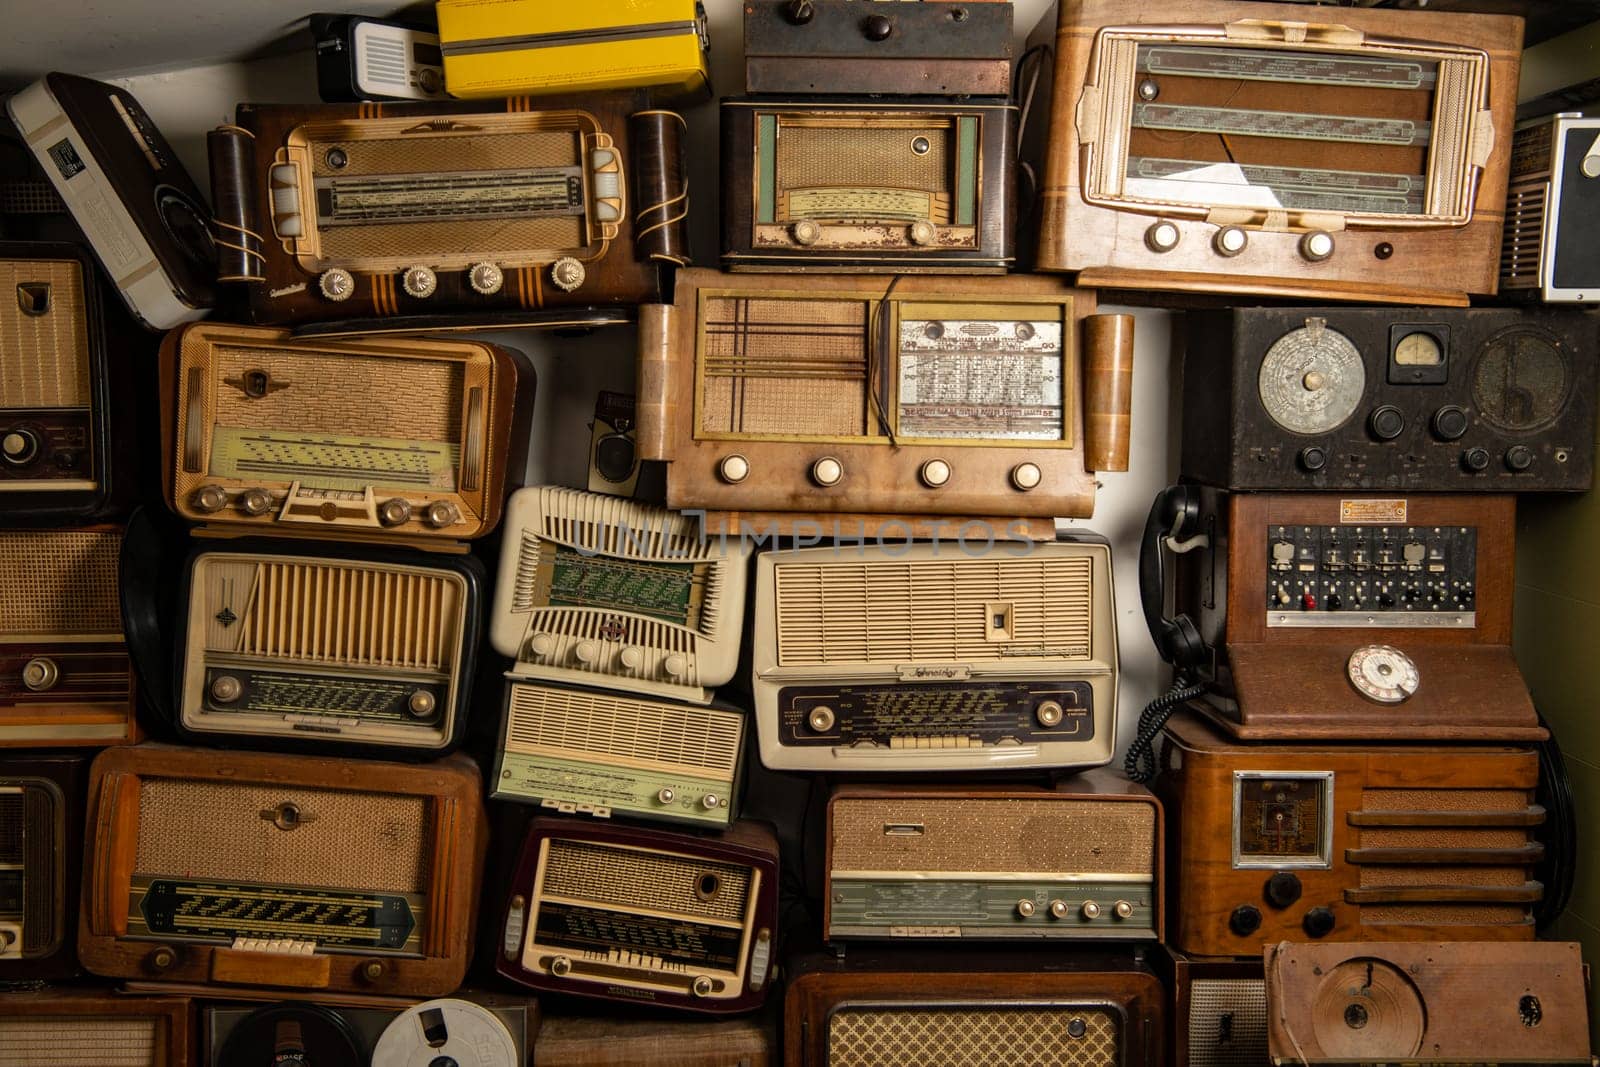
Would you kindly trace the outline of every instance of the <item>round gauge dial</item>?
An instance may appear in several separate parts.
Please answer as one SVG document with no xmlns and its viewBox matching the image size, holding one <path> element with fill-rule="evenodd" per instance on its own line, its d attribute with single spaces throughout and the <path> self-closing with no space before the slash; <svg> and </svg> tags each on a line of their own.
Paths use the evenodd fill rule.
<svg viewBox="0 0 1600 1067">
<path fill-rule="evenodd" d="M 1365 369 L 1360 353 L 1347 337 L 1326 327 L 1320 320 L 1310 320 L 1306 326 L 1281 336 L 1266 353 L 1258 376 L 1259 397 L 1269 416 L 1282 428 L 1296 434 L 1312 435 L 1330 432 L 1346 422 L 1357 410 L 1365 389 Z"/>
<path fill-rule="evenodd" d="M 1347 668 L 1350 681 L 1362 695 L 1380 704 L 1399 704 L 1415 694 L 1420 684 L 1419 673 L 1413 661 L 1403 651 L 1387 645 L 1369 645 L 1358 649 L 1350 655 Z"/>
<path fill-rule="evenodd" d="M 1484 347 L 1475 366 L 1472 385 L 1474 402 L 1481 416 L 1502 429 L 1521 431 L 1533 429 L 1555 419 L 1565 404 L 1569 387 L 1567 360 L 1556 341 L 1541 331 L 1525 327 L 1513 327 L 1492 338 Z"/>
</svg>

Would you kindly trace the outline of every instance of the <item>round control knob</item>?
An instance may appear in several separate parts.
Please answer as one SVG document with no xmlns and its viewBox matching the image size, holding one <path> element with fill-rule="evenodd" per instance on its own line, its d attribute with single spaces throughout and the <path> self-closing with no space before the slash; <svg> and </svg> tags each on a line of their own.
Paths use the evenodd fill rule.
<svg viewBox="0 0 1600 1067">
<path fill-rule="evenodd" d="M 1314 938 L 1322 938 L 1332 932 L 1335 925 L 1335 918 L 1331 909 L 1326 907 L 1314 907 L 1307 912 L 1302 921 L 1302 927 L 1308 936 Z"/>
<path fill-rule="evenodd" d="M 37 657 L 26 662 L 22 670 L 22 680 L 26 688 L 35 692 L 43 692 L 54 688 L 60 680 L 60 669 L 53 660 L 43 657 Z"/>
<path fill-rule="evenodd" d="M 1172 251 L 1180 244 L 1181 232 L 1176 223 L 1163 219 L 1155 222 L 1148 227 L 1144 235 L 1145 244 L 1152 252 L 1165 253 Z"/>
<path fill-rule="evenodd" d="M 565 977 L 571 973 L 572 965 L 570 958 L 559 956 L 552 960 L 549 966 L 551 974 L 557 977 Z"/>
<path fill-rule="evenodd" d="M 820 225 L 810 219 L 804 219 L 796 222 L 790 227 L 790 233 L 795 242 L 803 246 L 811 246 L 818 242 L 823 234 Z"/>
<path fill-rule="evenodd" d="M 1298 249 L 1302 258 L 1310 262 L 1323 262 L 1331 257 L 1335 249 L 1335 241 L 1332 235 L 1325 231 L 1313 231 L 1304 235 L 1299 242 Z"/>
<path fill-rule="evenodd" d="M 176 962 L 176 952 L 169 947 L 162 946 L 149 953 L 146 959 L 150 968 L 157 971 L 165 971 L 171 968 Z"/>
<path fill-rule="evenodd" d="M 657 799 L 660 804 L 667 805 L 672 804 L 675 798 L 675 791 L 669 787 L 664 787 L 657 792 Z"/>
<path fill-rule="evenodd" d="M 459 511 L 452 503 L 445 501 L 435 501 L 428 506 L 424 514 L 424 519 L 429 526 L 436 528 L 444 528 L 455 524 L 459 518 Z"/>
<path fill-rule="evenodd" d="M 667 656 L 662 663 L 662 668 L 667 675 L 676 678 L 684 677 L 688 672 L 689 663 L 686 656 L 681 653 L 674 653 Z"/>
<path fill-rule="evenodd" d="M 695 978 L 691 986 L 691 990 L 694 996 L 703 998 L 708 996 L 714 991 L 714 982 L 707 976 L 702 975 Z"/>
<path fill-rule="evenodd" d="M 1019 900 L 1015 906 L 1015 910 L 1018 916 L 1025 918 L 1030 918 L 1035 914 L 1036 906 L 1032 900 L 1024 898 Z"/>
<path fill-rule="evenodd" d="M 951 475 L 951 468 L 946 461 L 939 459 L 932 459 L 923 463 L 919 470 L 919 477 L 925 486 L 932 488 L 939 488 L 948 483 Z"/>
<path fill-rule="evenodd" d="M 718 477 L 730 484 L 738 484 L 748 477 L 750 470 L 748 460 L 742 454 L 734 454 L 725 457 L 718 462 L 717 469 Z"/>
<path fill-rule="evenodd" d="M 342 268 L 332 268 L 319 275 L 318 288 L 324 298 L 334 302 L 341 302 L 350 298 L 355 290 L 355 280 L 351 272 Z"/>
<path fill-rule="evenodd" d="M 433 67 L 424 67 L 418 73 L 418 87 L 424 92 L 430 94 L 437 94 L 443 89 L 442 80 L 438 69 Z"/>
<path fill-rule="evenodd" d="M 1464 409 L 1455 405 L 1446 405 L 1435 411 L 1430 421 L 1430 427 L 1434 436 L 1441 441 L 1455 441 L 1464 436 L 1468 428 L 1468 416 Z"/>
<path fill-rule="evenodd" d="M 629 645 L 623 648 L 619 655 L 619 661 L 626 669 L 637 670 L 642 666 L 644 661 L 644 650 L 638 646 Z"/>
<path fill-rule="evenodd" d="M 708 793 L 701 797 L 700 802 L 701 807 L 707 811 L 714 811 L 720 806 L 721 802 L 720 798 L 716 794 Z"/>
<path fill-rule="evenodd" d="M 1490 463 L 1490 455 L 1486 449 L 1478 447 L 1465 450 L 1462 454 L 1460 460 L 1462 468 L 1469 472 L 1480 473 L 1486 470 Z"/>
<path fill-rule="evenodd" d="M 817 706 L 812 709 L 808 715 L 807 720 L 809 726 L 814 732 L 825 733 L 833 728 L 837 719 L 834 712 L 829 706 Z"/>
<path fill-rule="evenodd" d="M 250 516 L 259 516 L 268 512 L 272 505 L 271 493 L 260 487 L 247 490 L 235 498 L 235 506 L 244 514 Z"/>
<path fill-rule="evenodd" d="M 582 285 L 586 278 L 586 269 L 580 261 L 571 257 L 562 257 L 552 264 L 550 271 L 551 280 L 557 287 L 567 292 L 574 291 Z"/>
<path fill-rule="evenodd" d="M 223 674 L 216 677 L 212 680 L 209 689 L 210 696 L 214 702 L 225 704 L 231 703 L 239 699 L 243 692 L 242 682 L 235 676 Z"/>
<path fill-rule="evenodd" d="M 472 290 L 482 295 L 492 295 L 500 291 L 504 282 L 504 273 L 495 263 L 483 262 L 470 267 L 468 273 L 468 281 Z"/>
<path fill-rule="evenodd" d="M 1264 897 L 1267 903 L 1274 908 L 1280 910 L 1287 908 L 1301 898 L 1302 886 L 1298 877 L 1291 872 L 1277 872 L 1268 878 L 1264 887 Z"/>
<path fill-rule="evenodd" d="M 1309 473 L 1321 472 L 1326 466 L 1327 459 L 1325 451 L 1321 448 L 1312 446 L 1301 449 L 1297 457 L 1297 462 L 1301 469 Z"/>
<path fill-rule="evenodd" d="M 1505 453 L 1503 459 L 1506 468 L 1516 474 L 1527 470 L 1533 465 L 1535 457 L 1533 451 L 1527 445 L 1512 445 Z"/>
<path fill-rule="evenodd" d="M 917 246 L 928 246 L 934 244 L 937 238 L 937 230 L 933 223 L 923 220 L 919 220 L 909 226 L 908 235 L 911 243 Z"/>
<path fill-rule="evenodd" d="M 880 14 L 867 17 L 861 22 L 861 32 L 868 41 L 880 42 L 889 38 L 893 32 L 893 23 L 889 17 Z"/>
<path fill-rule="evenodd" d="M 1100 917 L 1101 913 L 1101 909 L 1099 905 L 1093 901 L 1084 901 L 1080 908 L 1080 914 L 1083 919 L 1092 921 Z"/>
<path fill-rule="evenodd" d="M 411 693 L 407 703 L 407 708 L 411 715 L 417 718 L 426 718 L 432 715 L 437 705 L 436 697 L 431 692 L 424 690 L 416 690 Z"/>
<path fill-rule="evenodd" d="M 532 654 L 541 657 L 548 657 L 554 652 L 556 644 L 553 635 L 541 632 L 533 634 L 529 641 L 529 649 Z"/>
<path fill-rule="evenodd" d="M 1053 919 L 1060 920 L 1065 918 L 1069 915 L 1071 910 L 1066 901 L 1059 899 L 1054 899 L 1049 903 L 1048 910 L 1049 916 Z"/>
<path fill-rule="evenodd" d="M 1116 920 L 1125 920 L 1131 918 L 1135 912 L 1135 907 L 1131 902 L 1124 900 L 1117 900 L 1113 907 L 1113 915 Z"/>
<path fill-rule="evenodd" d="M 218 511 L 225 507 L 228 499 L 226 491 L 220 486 L 214 485 L 202 486 L 192 497 L 193 506 L 199 511 L 209 513 Z"/>
<path fill-rule="evenodd" d="M 26 465 L 37 458 L 39 451 L 39 442 L 37 436 L 31 431 L 24 429 L 18 429 L 6 433 L 0 440 L 0 454 L 7 463 L 18 466 Z"/>
<path fill-rule="evenodd" d="M 1026 462 L 1014 466 L 1010 472 L 1010 481 L 1013 487 L 1019 491 L 1026 492 L 1038 487 L 1042 481 L 1042 472 L 1038 465 L 1030 462 Z"/>
<path fill-rule="evenodd" d="M 402 498 L 392 498 L 382 503 L 378 510 L 378 517 L 381 524 L 388 527 L 398 526 L 407 522 L 411 518 L 412 510 L 410 502 Z"/>
<path fill-rule="evenodd" d="M 429 267 L 418 265 L 406 269 L 402 274 L 402 287 L 409 296 L 419 299 L 431 297 L 437 289 L 437 277 L 434 271 Z"/>
<path fill-rule="evenodd" d="M 591 639 L 579 641 L 574 649 L 574 657 L 582 663 L 593 664 L 599 659 L 601 648 L 599 643 Z"/>
<path fill-rule="evenodd" d="M 1230 916 L 1228 924 L 1230 929 L 1236 936 L 1247 937 L 1255 933 L 1260 928 L 1262 921 L 1262 915 L 1259 909 L 1251 905 L 1241 905 L 1234 910 Z"/>
<path fill-rule="evenodd" d="M 1368 418 L 1368 428 L 1371 435 L 1381 441 L 1390 441 L 1399 437 L 1405 430 L 1405 416 L 1399 408 L 1392 405 L 1382 405 L 1371 412 Z"/>
<path fill-rule="evenodd" d="M 1060 702 L 1053 700 L 1044 700 L 1037 705 L 1035 711 L 1036 720 L 1042 727 L 1051 728 L 1060 725 L 1064 718 L 1064 709 Z"/>
<path fill-rule="evenodd" d="M 810 476 L 814 483 L 821 487 L 827 488 L 835 486 L 842 480 L 844 471 L 841 462 L 833 457 L 823 457 L 813 463 L 810 470 Z"/>
<path fill-rule="evenodd" d="M 360 968 L 359 975 L 367 984 L 377 984 L 387 975 L 389 968 L 385 962 L 378 960 L 367 960 Z"/>
<path fill-rule="evenodd" d="M 790 0 L 784 6 L 783 11 L 784 19 L 794 25 L 803 25 L 813 21 L 815 10 L 813 0 Z"/>
<path fill-rule="evenodd" d="M 1221 256 L 1230 258 L 1238 255 L 1245 251 L 1249 240 L 1247 232 L 1238 226 L 1227 226 L 1220 229 L 1213 238 L 1213 246 L 1216 253 Z"/>
</svg>

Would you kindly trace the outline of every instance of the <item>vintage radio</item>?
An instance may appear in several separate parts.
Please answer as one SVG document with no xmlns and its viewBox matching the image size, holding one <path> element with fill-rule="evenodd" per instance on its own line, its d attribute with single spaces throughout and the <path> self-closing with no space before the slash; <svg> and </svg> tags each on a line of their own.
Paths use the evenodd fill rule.
<svg viewBox="0 0 1600 1067">
<path fill-rule="evenodd" d="M 304 756 L 222 752 L 151 744 L 102 752 L 93 765 L 89 791 L 85 875 L 77 948 L 83 965 L 97 975 L 176 982 L 424 996 L 447 994 L 459 986 L 470 958 L 473 920 L 487 841 L 479 775 L 471 761 L 460 755 L 422 766 Z"/>
<path fill-rule="evenodd" d="M 1155 975 L 1128 955 L 1093 952 L 961 954 L 925 951 L 853 949 L 842 959 L 820 954 L 790 963 L 784 1026 L 785 1063 L 801 1067 L 986 1067 L 1050 1064 L 1065 1067 L 1128 1067 L 1163 1063 L 1165 993 Z"/>
<path fill-rule="evenodd" d="M 1502 1064 L 1591 1065 L 1586 968 L 1578 943 L 1485 944 L 1455 941 L 1430 944 L 1370 944 L 1357 947 L 1285 943 L 1266 949 L 1269 1061 L 1272 1065 L 1400 1065 L 1430 1067 Z"/>
<path fill-rule="evenodd" d="M 1267 1007 L 1262 965 L 1259 959 L 1209 959 L 1189 957 L 1166 948 L 1152 956 L 1171 992 L 1171 1064 L 1175 1067 L 1252 1067 L 1267 1063 L 1266 1022 Z"/>
<path fill-rule="evenodd" d="M 67 244 L 0 242 L 0 289 L 15 298 L 0 300 L 0 494 L 5 514 L 83 519 L 109 511 L 124 488 L 112 434 L 112 390 L 95 267 L 82 247 Z"/>
<path fill-rule="evenodd" d="M 1140 584 L 1146 618 L 1163 658 L 1203 677 L 1208 691 L 1197 706 L 1231 734 L 1244 740 L 1320 739 L 1534 741 L 1545 737 L 1510 645 L 1514 555 L 1514 497 L 1501 495 L 1347 496 L 1335 493 L 1228 493 L 1186 484 L 1163 491 L 1152 508 L 1141 549 Z M 1163 542 L 1193 549 L 1179 555 L 1175 618 L 1161 618 Z"/>
<path fill-rule="evenodd" d="M 606 819 L 613 815 L 723 829 L 733 822 L 742 780 L 745 714 L 730 706 L 699 706 L 622 694 L 521 681 L 509 681 L 491 797 L 519 801 L 566 813 L 580 813 Z"/>
<path fill-rule="evenodd" d="M 65 978 L 79 973 L 72 940 L 76 925 L 87 757 L 55 755 L 24 755 L 0 759 L 0 984 Z"/>
<path fill-rule="evenodd" d="M 829 801 L 824 927 L 828 939 L 889 938 L 1042 939 L 1080 940 L 1160 938 L 1162 927 L 1162 807 L 1146 789 L 1105 772 L 1090 772 L 1057 789 L 915 787 L 843 787 Z"/>
<path fill-rule="evenodd" d="M 672 112 L 650 109 L 643 92 L 578 96 L 531 103 L 526 97 L 480 102 L 298 106 L 240 105 L 235 124 L 210 134 L 213 197 L 221 243 L 220 278 L 247 284 L 250 312 L 256 322 L 274 323 L 469 312 L 524 312 L 528 322 L 560 322 L 566 310 L 606 304 L 630 305 L 659 298 L 658 265 L 686 262 L 684 121 Z"/>
<path fill-rule="evenodd" d="M 185 741 L 203 744 L 426 759 L 449 752 L 463 739 L 480 630 L 483 568 L 475 559 L 403 553 L 359 553 L 337 547 L 312 551 L 288 542 L 249 543 L 199 551 L 188 560 L 180 597 L 185 627 L 176 650 L 177 699 L 172 726 Z"/>
<path fill-rule="evenodd" d="M 1193 0 L 1178 15 L 1156 8 L 1134 10 L 1120 0 L 1066 0 L 1034 30 L 1029 46 L 1055 49 L 1048 128 L 1029 131 L 1030 156 L 1043 157 L 1038 220 L 1038 268 L 1077 272 L 1078 283 L 1090 287 L 1185 290 L 1410 304 L 1467 304 L 1467 294 L 1493 294 L 1497 287 L 1505 189 L 1519 73 L 1522 22 L 1514 17 L 1425 12 L 1309 9 L 1300 5 Z"/>
<path fill-rule="evenodd" d="M 1503 309 L 1380 310 L 1332 308 L 1253 308 L 1189 314 L 1183 397 L 1183 476 L 1232 490 L 1315 489 L 1508 492 L 1589 489 L 1593 479 L 1596 374 L 1590 354 L 1600 348 L 1600 316 Z"/>
<path fill-rule="evenodd" d="M 871 8 L 842 0 L 761 0 L 744 4 L 745 89 L 752 93 L 927 95 L 1007 97 L 1011 92 L 1013 41 L 1013 5 L 1008 2 L 952 2 L 932 0 Z"/>
<path fill-rule="evenodd" d="M 1059 517 L 1092 514 L 1096 472 L 1127 469 L 1134 329 L 1130 315 L 1094 315 L 1095 295 L 1035 277 L 983 278 L 737 277 L 692 269 L 677 276 L 676 305 L 643 308 L 640 334 L 639 443 L 641 458 L 668 461 L 668 505 L 731 512 Z"/>
<path fill-rule="evenodd" d="M 365 100 L 430 100 L 446 98 L 443 62 L 438 35 L 407 23 L 352 15 L 314 14 L 309 16 L 315 47 L 318 95 L 325 102 L 353 102 Z"/>
<path fill-rule="evenodd" d="M 402 1002 L 379 1007 L 376 998 L 319 998 L 314 1002 L 294 999 L 256 1007 L 248 1004 L 208 1005 L 201 1010 L 202 1044 L 206 1051 L 205 1067 L 237 1067 L 252 1062 L 286 1064 L 290 1067 L 412 1067 L 417 1064 L 455 1064 L 473 1067 L 524 1067 L 532 1062 L 528 1054 L 540 1025 L 537 1003 L 528 998 L 473 993 L 408 1005 Z M 262 1055 L 269 1048 L 278 1060 Z"/>
<path fill-rule="evenodd" d="M 141 736 L 135 718 L 134 677 L 124 638 L 119 599 L 119 560 L 123 531 L 118 526 L 90 526 L 68 529 L 0 529 L 0 747 L 101 746 L 132 743 Z"/>
<path fill-rule="evenodd" d="M 521 482 L 529 442 L 535 375 L 527 359 L 515 351 L 472 340 L 375 337 L 345 341 L 295 340 L 282 330 L 207 323 L 168 334 L 161 353 L 165 496 L 177 515 L 221 530 L 409 543 L 439 548 L 484 535 L 497 526 L 507 486 Z"/>
<path fill-rule="evenodd" d="M 1004 100 L 825 101 L 803 98 L 759 97 L 724 101 L 721 106 L 723 215 L 722 262 L 728 270 L 799 271 L 825 269 L 895 272 L 1002 273 L 1014 264 L 1014 171 L 1017 108 Z"/>
<path fill-rule="evenodd" d="M 587 487 L 591 492 L 610 493 L 621 496 L 633 496 L 639 476 L 639 461 L 637 453 L 637 432 L 636 399 L 633 395 L 603 390 L 598 394 L 591 428 L 590 457 Z"/>
<path fill-rule="evenodd" d="M 72 215 L 131 312 L 149 329 L 164 330 L 204 316 L 215 302 L 217 255 L 204 198 L 164 137 L 135 98 L 124 89 L 72 75 L 53 72 L 7 100 L 6 109 L 46 176 Z"/>
<path fill-rule="evenodd" d="M 1590 242 L 1584 238 L 1600 205 L 1600 117 L 1587 118 L 1577 114 L 1560 114 L 1522 125 L 1515 133 L 1511 153 L 1508 199 L 1500 265 L 1500 289 L 1504 294 L 1534 297 L 1545 301 L 1585 303 L 1600 300 L 1600 269 Z"/>
<path fill-rule="evenodd" d="M 547 486 L 519 490 L 510 499 L 490 627 L 493 648 L 516 661 L 506 676 L 514 681 L 549 679 L 708 704 L 711 688 L 729 682 L 736 669 L 743 624 L 749 546 L 740 540 L 702 538 L 692 519 L 667 510 L 576 490 Z"/>
<path fill-rule="evenodd" d="M 660 97 L 706 95 L 710 90 L 706 17 L 701 0 L 605 0 L 575 7 L 541 0 L 439 0 L 435 5 L 443 51 L 445 80 L 451 96 L 466 98 L 649 87 Z"/>
<path fill-rule="evenodd" d="M 981 552 L 949 543 L 795 549 L 758 555 L 754 608 L 752 687 L 762 763 L 775 770 L 880 772 L 1098 766 L 1110 761 L 1115 743 L 1118 658 L 1109 543 L 1091 534 L 1050 543 L 1006 545 Z"/>
<path fill-rule="evenodd" d="M 1169 838 L 1174 948 L 1202 956 L 1247 956 L 1278 940 L 1531 940 L 1535 933 L 1532 910 L 1544 891 L 1531 872 L 1543 849 L 1534 836 L 1546 813 L 1535 801 L 1539 763 L 1532 749 L 1478 745 L 1231 743 L 1191 712 L 1180 712 L 1167 724 L 1158 790 L 1176 825 Z"/>
<path fill-rule="evenodd" d="M 534 819 L 523 844 L 503 918 L 503 938 L 496 966 L 502 976 L 537 990 L 633 1003 L 644 1002 L 710 1014 L 735 1013 L 757 1007 L 765 998 L 775 964 L 778 860 L 776 839 L 766 827 L 752 822 L 735 822 L 727 833 L 715 838 L 560 819 Z"/>
<path fill-rule="evenodd" d="M 764 1017 L 708 1020 L 550 1016 L 543 1019 L 534 1048 L 534 1064 L 558 1064 L 564 1067 L 779 1067 L 778 1040 L 772 1020 Z"/>
<path fill-rule="evenodd" d="M 106 990 L 57 987 L 33 991 L 0 993 L 0 1062 L 21 1067 L 58 1064 L 73 1067 L 200 1067 L 194 1036 L 195 1007 L 188 998 L 168 996 L 125 996 Z"/>
</svg>

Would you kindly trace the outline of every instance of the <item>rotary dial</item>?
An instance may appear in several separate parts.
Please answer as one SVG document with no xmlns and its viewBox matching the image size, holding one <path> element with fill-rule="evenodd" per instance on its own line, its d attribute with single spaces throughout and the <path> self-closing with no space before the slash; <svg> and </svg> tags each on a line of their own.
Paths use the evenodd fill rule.
<svg viewBox="0 0 1600 1067">
<path fill-rule="evenodd" d="M 1282 336 L 1271 346 L 1261 364 L 1257 389 L 1264 408 L 1276 424 L 1291 432 L 1304 435 L 1328 433 L 1346 422 L 1358 408 L 1365 388 L 1365 369 L 1360 353 L 1347 337 L 1326 327 L 1325 319 L 1310 318 L 1303 327 Z"/>
<path fill-rule="evenodd" d="M 1358 649 L 1350 656 L 1347 669 L 1351 682 L 1362 695 L 1380 704 L 1399 704 L 1415 694 L 1420 684 L 1419 673 L 1413 661 L 1403 652 L 1391 646 L 1381 645 L 1369 645 Z"/>
</svg>

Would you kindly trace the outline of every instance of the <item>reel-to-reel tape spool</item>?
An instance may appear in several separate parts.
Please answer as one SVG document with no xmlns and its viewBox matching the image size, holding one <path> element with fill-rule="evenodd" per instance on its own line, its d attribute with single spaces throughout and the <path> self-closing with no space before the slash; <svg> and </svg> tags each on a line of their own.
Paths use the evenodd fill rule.
<svg viewBox="0 0 1600 1067">
<path fill-rule="evenodd" d="M 338 1001 L 291 1000 L 259 1006 L 219 1006 L 205 1008 L 208 1056 L 209 1067 L 229 1067 L 263 1061 L 262 1050 L 271 1050 L 272 1062 L 290 1067 L 479 1067 L 523 1067 L 538 1017 L 532 1001 L 522 998 L 473 994 L 474 1001 L 456 997 L 431 1000 L 405 1007 L 348 1006 Z"/>
<path fill-rule="evenodd" d="M 373 1051 L 372 1067 L 430 1067 L 444 1063 L 453 1063 L 465 1067 L 517 1067 L 522 1062 L 517 1045 L 507 1027 L 489 1010 L 467 1001 L 452 999 L 440 999 L 419 1004 L 407 1010 L 387 1027 Z"/>
</svg>

